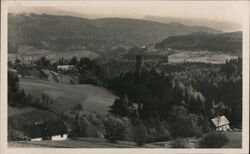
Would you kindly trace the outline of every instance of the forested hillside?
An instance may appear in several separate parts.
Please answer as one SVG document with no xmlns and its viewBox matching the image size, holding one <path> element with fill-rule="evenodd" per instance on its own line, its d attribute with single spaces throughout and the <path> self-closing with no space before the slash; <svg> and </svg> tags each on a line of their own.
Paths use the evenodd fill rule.
<svg viewBox="0 0 250 154">
<path fill-rule="evenodd" d="M 203 50 L 216 51 L 231 52 L 238 53 L 242 51 L 242 32 L 223 33 L 221 34 L 214 34 L 202 32 L 198 32 L 187 35 L 179 36 L 172 36 L 165 39 L 158 43 L 154 46 L 158 49 L 163 49 L 168 48 L 184 50 Z"/>
<path fill-rule="evenodd" d="M 178 23 L 166 24 L 142 20 L 131 19 L 115 18 L 93 19 L 93 20 L 69 16 L 60 16 L 41 14 L 43 15 L 31 14 L 8 14 L 8 41 L 10 46 L 14 49 L 22 45 L 28 45 L 38 49 L 46 49 L 54 51 L 68 51 L 86 49 L 97 51 L 103 51 L 108 48 L 116 46 L 135 46 L 148 44 L 156 42 L 173 35 L 182 35 L 189 34 L 194 32 L 201 31 L 212 33 L 217 33 L 222 32 L 217 30 L 205 27 L 196 27 L 186 26 Z"/>
<path fill-rule="evenodd" d="M 171 118 L 178 118 L 178 116 L 191 116 L 187 120 L 187 126 L 192 118 L 196 122 L 194 126 L 188 126 L 190 127 L 196 127 L 195 130 L 199 128 L 206 132 L 211 127 L 210 123 L 210 119 L 219 115 L 225 115 L 228 117 L 232 127 L 241 127 L 242 117 L 242 91 L 241 87 L 242 83 L 242 63 L 241 59 L 229 60 L 226 64 L 221 65 L 198 63 L 188 63 L 185 65 L 167 65 L 160 74 L 153 69 L 149 71 L 145 70 L 140 74 L 137 72 L 129 72 L 113 79 L 109 80 L 109 88 L 122 98 L 127 95 L 128 103 L 123 104 L 125 100 L 115 101 L 113 106 L 111 108 L 111 112 L 122 116 L 135 117 L 131 111 L 132 110 L 126 110 L 134 103 L 142 107 L 139 111 L 139 117 L 145 120 L 156 118 L 164 119 L 171 122 Z M 175 128 L 176 122 L 172 121 L 173 123 L 170 122 L 170 126 Z M 180 126 L 184 131 L 187 127 Z M 180 119 L 185 121 L 183 117 Z M 181 131 L 177 133 L 180 135 Z"/>
</svg>

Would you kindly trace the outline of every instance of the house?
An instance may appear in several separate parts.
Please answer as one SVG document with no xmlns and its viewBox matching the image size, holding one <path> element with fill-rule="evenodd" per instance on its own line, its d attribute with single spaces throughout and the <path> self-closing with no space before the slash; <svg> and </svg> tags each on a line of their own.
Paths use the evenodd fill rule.
<svg viewBox="0 0 250 154">
<path fill-rule="evenodd" d="M 24 131 L 31 140 L 32 141 L 50 140 L 66 140 L 68 136 L 66 127 L 65 126 L 63 122 L 64 121 L 50 121 L 48 122 L 40 123 L 36 123 L 33 125 L 26 127 Z"/>
<path fill-rule="evenodd" d="M 75 70 L 75 66 L 73 65 L 58 65 L 57 68 L 58 71 L 71 71 Z"/>
<path fill-rule="evenodd" d="M 230 126 L 228 125 L 230 124 L 228 120 L 225 116 L 218 116 L 218 117 L 211 119 L 211 120 L 215 126 L 217 132 L 218 131 L 226 131 L 231 130 Z"/>
</svg>

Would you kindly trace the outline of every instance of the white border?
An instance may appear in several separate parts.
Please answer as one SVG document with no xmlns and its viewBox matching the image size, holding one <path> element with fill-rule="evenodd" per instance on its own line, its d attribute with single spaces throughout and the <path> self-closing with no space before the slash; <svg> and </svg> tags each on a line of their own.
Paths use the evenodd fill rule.
<svg viewBox="0 0 250 154">
<path fill-rule="evenodd" d="M 248 153 L 249 149 L 249 85 L 249 6 L 246 12 L 244 17 L 243 30 L 243 97 L 242 101 L 243 105 L 243 136 L 242 149 L 122 149 L 124 148 L 114 149 L 101 148 L 95 149 L 64 149 L 30 148 L 8 148 L 7 145 L 7 95 L 7 14 L 7 10 L 8 6 L 12 5 L 29 6 L 75 6 L 86 5 L 90 4 L 93 5 L 99 1 L 34 1 L 7 1 L 1 2 L 1 66 L 1 99 L 0 114 L 1 118 L 0 137 L 1 137 L 0 144 L 0 153 L 2 154 L 8 153 L 12 154 L 16 153 L 23 154 L 32 153 L 36 154 L 53 153 L 67 154 L 70 153 L 82 154 L 84 153 L 93 154 L 100 153 L 104 154 L 117 153 L 123 154 L 128 153 L 135 153 L 142 154 L 151 153 L 155 154 L 172 153 L 232 153 L 236 154 L 241 153 Z M 105 1 L 106 5 L 111 5 L 113 1 Z M 124 3 L 134 3 L 131 1 L 121 1 Z M 245 0 L 246 5 L 250 6 L 250 2 Z M 170 2 L 173 3 L 173 1 Z"/>
</svg>

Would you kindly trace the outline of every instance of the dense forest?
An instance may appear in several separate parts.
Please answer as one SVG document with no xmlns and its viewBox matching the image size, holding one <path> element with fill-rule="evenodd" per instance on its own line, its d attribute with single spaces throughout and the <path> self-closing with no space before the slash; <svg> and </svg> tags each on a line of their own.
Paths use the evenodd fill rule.
<svg viewBox="0 0 250 154">
<path fill-rule="evenodd" d="M 160 42 L 155 44 L 155 48 L 160 49 L 164 49 L 169 48 L 183 50 L 204 50 L 213 51 L 232 52 L 236 53 L 242 51 L 242 32 L 223 33 L 221 34 L 214 34 L 202 32 L 197 32 L 188 35 L 176 36 L 172 36 L 165 39 Z"/>
<path fill-rule="evenodd" d="M 145 70 L 140 74 L 137 72 L 128 72 L 108 81 L 109 88 L 113 90 L 121 99 L 116 100 L 111 108 L 110 112 L 117 115 L 134 118 L 135 117 L 139 117 L 139 119 L 149 120 L 153 118 L 159 118 L 170 122 L 173 127 L 177 124 L 174 119 L 180 116 L 184 116 L 190 119 L 185 122 L 192 123 L 193 120 L 197 122 L 196 127 L 201 129 L 205 132 L 211 128 L 210 119 L 220 115 L 226 115 L 228 118 L 232 127 L 241 127 L 242 121 L 242 59 L 233 59 L 221 65 L 196 63 L 186 63 L 178 67 L 180 67 L 178 72 L 168 72 L 163 70 L 161 73 L 157 73 L 153 68 L 149 71 Z M 135 104 L 138 104 L 138 113 L 135 109 Z M 178 115 L 171 116 L 176 113 Z"/>
</svg>

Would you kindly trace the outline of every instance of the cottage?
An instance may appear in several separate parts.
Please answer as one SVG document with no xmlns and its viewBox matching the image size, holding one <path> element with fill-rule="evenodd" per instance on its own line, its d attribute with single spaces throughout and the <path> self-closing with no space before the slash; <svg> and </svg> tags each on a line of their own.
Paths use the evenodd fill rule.
<svg viewBox="0 0 250 154">
<path fill-rule="evenodd" d="M 76 68 L 75 67 L 74 65 L 58 65 L 57 68 L 57 70 L 62 71 L 72 71 Z"/>
<path fill-rule="evenodd" d="M 220 116 L 212 119 L 211 120 L 215 126 L 217 132 L 218 131 L 227 131 L 232 129 L 230 128 L 228 119 L 224 116 Z"/>
<path fill-rule="evenodd" d="M 49 121 L 51 122 L 47 122 L 38 124 L 37 123 L 31 126 L 25 128 L 25 133 L 26 131 L 27 136 L 31 138 L 31 141 L 51 140 L 66 140 L 68 136 L 67 134 L 67 130 L 63 122 L 64 121 Z"/>
</svg>

